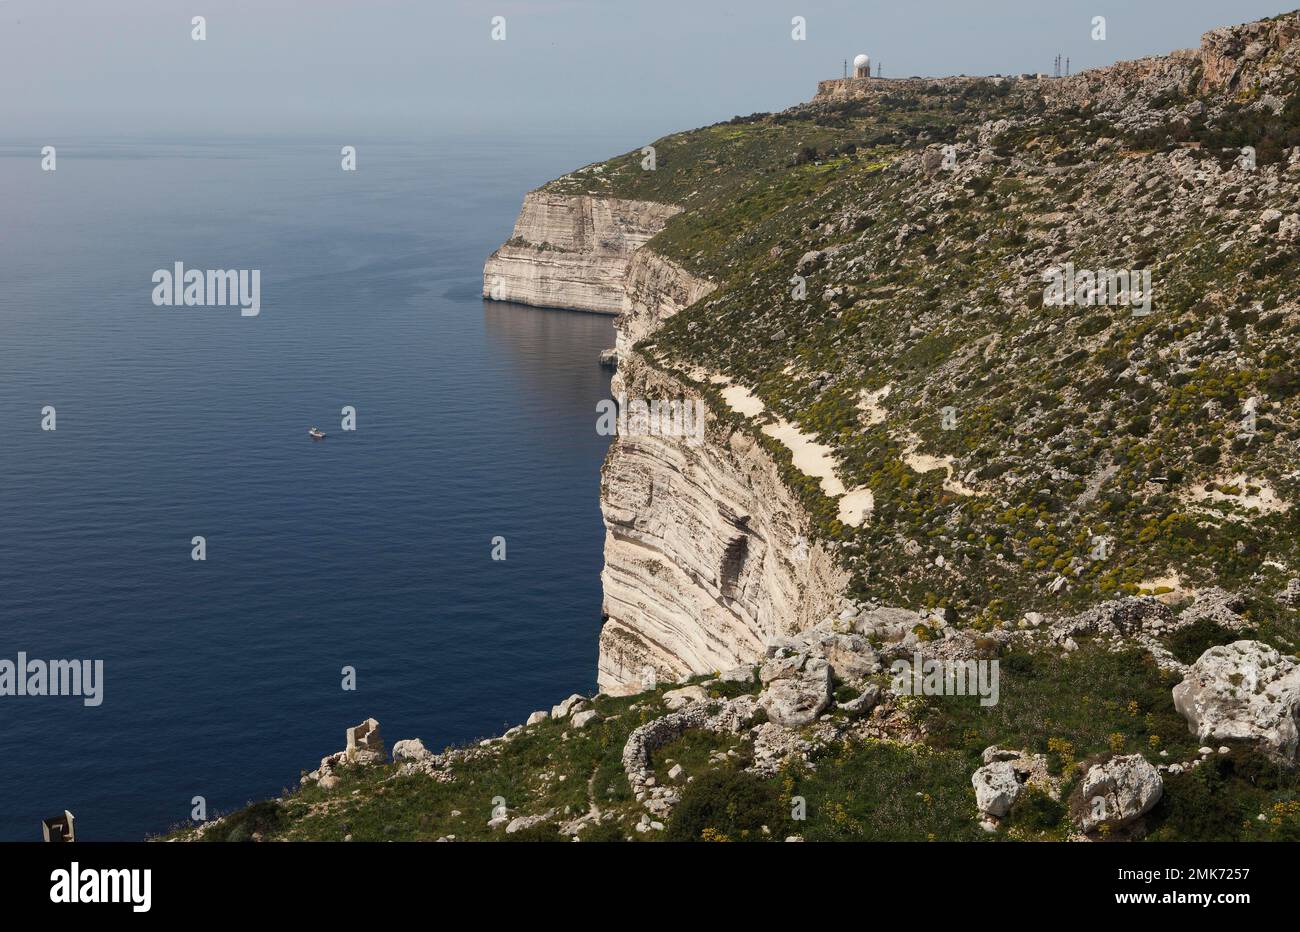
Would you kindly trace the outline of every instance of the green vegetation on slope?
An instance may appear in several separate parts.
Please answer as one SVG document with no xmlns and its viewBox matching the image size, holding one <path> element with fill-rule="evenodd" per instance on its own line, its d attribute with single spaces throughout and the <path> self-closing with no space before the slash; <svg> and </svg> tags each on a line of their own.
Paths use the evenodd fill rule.
<svg viewBox="0 0 1300 932">
<path fill-rule="evenodd" d="M 1151 102 L 1165 132 L 1137 137 L 1100 110 L 1052 104 L 1033 86 L 972 80 L 943 82 L 862 101 L 812 104 L 774 115 L 754 115 L 657 141 L 657 170 L 642 171 L 639 150 L 559 179 L 552 190 L 670 201 L 684 207 L 649 247 L 718 283 L 717 292 L 672 319 L 641 348 L 650 363 L 684 377 L 697 366 L 750 387 L 770 409 L 834 448 L 845 487 L 868 486 L 876 509 L 864 527 L 845 527 L 818 482 L 796 471 L 784 446 L 759 433 L 827 539 L 838 542 L 858 595 L 893 604 L 951 606 L 970 625 L 1015 621 L 1024 610 L 1072 610 L 1115 596 L 1155 590 L 1172 571 L 1188 589 L 1215 584 L 1250 593 L 1259 622 L 1273 625 L 1283 647 L 1296 644 L 1295 615 L 1272 602 L 1300 557 L 1300 508 L 1253 508 L 1251 496 L 1265 490 L 1287 505 L 1300 498 L 1294 455 L 1300 442 L 1300 372 L 1291 349 L 1300 333 L 1300 252 L 1278 238 L 1278 216 L 1300 207 L 1299 173 L 1268 159 L 1256 174 L 1227 170 L 1217 145 L 1259 133 L 1291 145 L 1298 104 L 1293 96 L 1279 114 L 1250 110 L 1249 132 L 1237 103 L 1222 108 L 1187 91 Z M 1150 270 L 1155 298 L 1150 316 L 1134 316 L 1127 307 L 1043 305 L 1043 272 L 1066 261 L 1081 269 Z M 947 142 L 956 146 L 957 170 L 922 171 L 917 154 Z M 883 423 L 867 422 L 862 396 L 888 386 Z M 951 459 L 948 467 L 918 471 L 917 454 Z M 1209 104 L 1184 130 L 1179 114 L 1193 104 Z M 792 297 L 794 275 L 806 279 L 806 299 Z M 1243 434 L 1246 404 L 1255 405 L 1252 430 Z M 700 385 L 720 409 L 716 386 Z"/>
<path fill-rule="evenodd" d="M 692 777 L 663 832 L 635 830 L 644 810 L 633 798 L 620 758 L 632 729 L 665 713 L 661 690 L 625 698 L 598 697 L 593 704 L 603 718 L 579 731 L 564 721 L 545 721 L 450 768 L 442 780 L 419 774 L 400 776 L 396 764 L 345 769 L 339 785 L 327 791 L 312 783 L 277 801 L 257 802 L 203 831 L 203 841 L 285 840 L 428 841 L 453 835 L 456 840 L 568 841 L 558 826 L 596 806 L 608 817 L 581 830 L 583 841 L 779 841 L 793 834 L 808 840 L 905 841 L 1067 838 L 1070 830 L 1063 805 L 1032 792 L 1017 802 L 1006 830 L 990 836 L 978 826 L 971 775 L 988 745 L 1027 748 L 1044 754 L 1069 791 L 1076 764 L 1106 753 L 1141 753 L 1153 761 L 1186 759 L 1197 746 L 1171 704 L 1169 680 L 1140 652 L 1111 653 L 1085 644 L 1075 654 L 1019 653 L 1002 658 L 1001 702 L 983 708 L 975 698 L 937 697 L 897 700 L 926 736 L 927 745 L 851 737 L 817 750 L 807 764 L 793 760 L 768 779 L 744 772 L 753 759 L 751 739 L 696 730 L 654 752 L 652 764 L 665 782 L 670 760 Z M 1183 775 L 1166 775 L 1165 798 L 1151 815 L 1152 840 L 1293 840 L 1300 836 L 1300 776 L 1241 747 Z M 539 824 L 510 835 L 487 824 L 500 798 L 505 800 L 511 817 L 551 814 Z M 806 819 L 795 819 L 795 796 L 805 800 Z M 190 827 L 168 837 L 184 839 L 195 835 Z M 709 687 L 718 697 L 738 691 Z"/>
</svg>

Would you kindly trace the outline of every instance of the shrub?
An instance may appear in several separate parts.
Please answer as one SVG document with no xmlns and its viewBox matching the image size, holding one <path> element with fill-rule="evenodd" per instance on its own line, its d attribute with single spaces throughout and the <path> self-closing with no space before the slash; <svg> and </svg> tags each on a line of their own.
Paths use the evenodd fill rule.
<svg viewBox="0 0 1300 932">
<path fill-rule="evenodd" d="M 665 839 L 672 841 L 703 841 L 707 829 L 711 837 L 725 836 L 728 840 L 763 840 L 762 826 L 767 825 L 775 833 L 785 822 L 787 814 L 775 789 L 756 776 L 742 771 L 720 770 L 701 775 L 686 786 L 665 833 Z"/>
<path fill-rule="evenodd" d="M 254 803 L 225 817 L 222 821 L 208 829 L 200 839 L 206 842 L 251 842 L 254 834 L 265 834 L 281 827 L 285 821 L 285 814 L 279 803 L 273 800 L 266 800 Z"/>
<path fill-rule="evenodd" d="M 1210 647 L 1230 643 L 1236 640 L 1250 637 L 1254 632 L 1234 633 L 1208 619 L 1202 619 L 1175 633 L 1169 638 L 1168 645 L 1171 652 L 1180 662 L 1188 664 L 1194 663 Z"/>
<path fill-rule="evenodd" d="M 1300 372 L 1290 369 L 1280 369 L 1271 373 L 1266 380 L 1265 384 L 1270 396 L 1279 399 L 1288 399 L 1300 393 Z"/>
<path fill-rule="evenodd" d="M 1218 462 L 1221 454 L 1219 448 L 1213 445 L 1206 445 L 1198 448 L 1194 453 L 1192 457 L 1195 462 L 1202 465 L 1212 465 Z"/>
<path fill-rule="evenodd" d="M 568 841 L 558 834 L 558 824 L 554 822 L 544 822 L 539 824 L 520 829 L 513 833 L 501 835 L 502 840 L 512 842 L 551 842 Z"/>
<path fill-rule="evenodd" d="M 1033 656 L 1027 653 L 1013 653 L 1000 660 L 1000 666 L 1001 670 L 1013 675 L 1027 678 L 1034 676 L 1034 661 Z"/>
<path fill-rule="evenodd" d="M 1034 832 L 1049 831 L 1060 827 L 1066 816 L 1066 806 L 1037 788 L 1031 788 L 1020 795 L 1012 807 L 1008 816 L 1008 825 Z"/>
<path fill-rule="evenodd" d="M 1286 790 L 1294 794 L 1297 782 L 1297 773 L 1248 748 L 1238 747 L 1226 755 L 1214 755 L 1192 770 L 1165 776 L 1165 794 L 1150 816 L 1153 840 L 1222 841 L 1240 840 L 1254 829 L 1252 820 L 1267 807 L 1277 790 Z"/>
</svg>

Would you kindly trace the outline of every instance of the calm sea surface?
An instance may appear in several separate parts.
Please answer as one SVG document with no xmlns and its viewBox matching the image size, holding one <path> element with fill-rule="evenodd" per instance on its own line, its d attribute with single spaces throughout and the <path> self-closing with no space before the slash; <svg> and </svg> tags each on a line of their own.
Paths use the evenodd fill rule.
<svg viewBox="0 0 1300 932">
<path fill-rule="evenodd" d="M 103 659 L 103 705 L 89 709 L 76 697 L 0 697 L 0 840 L 40 839 L 40 819 L 72 810 L 82 839 L 137 839 L 186 820 L 196 795 L 217 813 L 278 792 L 343 744 L 345 727 L 375 716 L 389 742 L 419 735 L 432 750 L 490 734 L 595 683 L 602 535 L 598 503 L 599 468 L 607 440 L 595 433 L 595 405 L 610 389 L 596 356 L 614 341 L 611 318 L 481 301 L 482 260 L 508 236 L 524 191 L 566 170 L 631 147 L 635 139 L 495 140 L 475 137 L 418 144 L 357 142 L 359 171 L 342 172 L 338 141 L 19 140 L 0 149 L 0 658 Z M 151 275 L 178 260 L 189 268 L 261 269 L 261 316 L 244 318 L 237 308 L 153 306 Z M 39 147 L 58 144 L 57 172 L 39 171 Z M 356 407 L 358 430 L 340 431 L 342 406 Z M 56 407 L 57 431 L 40 430 L 42 406 Z M 191 560 L 193 536 L 207 538 L 207 561 Z M 356 668 L 357 690 L 341 689 L 343 666 Z M 491 560 L 493 537 L 506 538 L 507 560 Z M 329 433 L 321 443 L 307 437 L 312 424 Z"/>
</svg>

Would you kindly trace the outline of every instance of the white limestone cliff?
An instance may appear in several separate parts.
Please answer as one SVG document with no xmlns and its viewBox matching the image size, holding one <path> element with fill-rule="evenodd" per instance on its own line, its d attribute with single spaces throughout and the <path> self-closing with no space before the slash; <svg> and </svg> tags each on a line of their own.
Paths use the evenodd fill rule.
<svg viewBox="0 0 1300 932">
<path fill-rule="evenodd" d="M 606 527 L 605 566 L 602 575 L 605 620 L 600 639 L 598 684 L 603 693 L 620 694 L 640 691 L 648 667 L 658 681 L 675 681 L 694 673 L 728 669 L 760 658 L 769 639 L 804 629 L 837 610 L 848 578 L 821 545 L 809 542 L 809 518 L 781 479 L 775 461 L 753 437 L 708 414 L 703 444 L 666 436 L 618 437 L 610 447 L 602 472 L 601 505 Z M 637 354 L 621 355 L 613 392 L 634 399 L 698 398 L 686 384 L 647 365 Z"/>
<path fill-rule="evenodd" d="M 511 238 L 490 256 L 484 267 L 483 296 L 498 300 L 615 314 L 624 311 L 625 279 L 634 253 L 661 229 L 680 208 L 655 202 L 556 194 L 540 190 L 527 193 Z"/>
<path fill-rule="evenodd" d="M 658 328 L 664 321 L 712 292 L 717 286 L 708 280 L 690 273 L 677 264 L 648 249 L 640 249 L 633 255 L 624 281 L 622 313 L 617 323 L 616 351 L 621 355 L 629 353 L 636 344 Z"/>
<path fill-rule="evenodd" d="M 807 628 L 837 609 L 848 579 L 821 544 L 809 543 L 809 518 L 782 480 L 776 463 L 755 439 L 708 414 L 704 444 L 667 436 L 616 437 L 602 469 L 601 507 L 606 527 L 603 610 L 606 620 L 600 638 L 598 684 L 603 693 L 622 694 L 640 691 L 648 669 L 658 681 L 676 681 L 694 673 L 728 669 L 761 658 L 768 639 Z M 687 384 L 648 365 L 632 348 L 670 317 L 709 294 L 716 286 L 643 246 L 680 208 L 647 202 L 535 192 L 527 195 L 511 240 L 490 257 L 484 269 L 484 296 L 536 305 L 618 313 L 618 366 L 612 394 L 649 401 L 700 397 Z"/>
</svg>

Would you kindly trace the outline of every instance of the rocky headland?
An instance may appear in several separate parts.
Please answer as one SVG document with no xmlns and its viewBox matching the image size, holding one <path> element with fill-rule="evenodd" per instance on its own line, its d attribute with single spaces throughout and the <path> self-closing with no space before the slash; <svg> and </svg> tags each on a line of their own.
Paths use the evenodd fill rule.
<svg viewBox="0 0 1300 932">
<path fill-rule="evenodd" d="M 576 171 L 527 194 L 513 234 L 483 268 L 486 298 L 617 314 L 615 397 L 700 402 L 706 414 L 702 439 L 646 429 L 615 437 L 602 470 L 601 503 L 606 535 L 597 695 L 573 697 L 473 746 L 432 753 L 416 740 L 397 742 L 390 763 L 372 719 L 286 796 L 181 834 L 190 837 L 608 840 L 1300 839 L 1300 661 L 1299 373 L 1293 349 L 1300 332 L 1300 16 L 1293 14 L 1207 32 L 1200 47 L 1069 76 L 824 80 L 810 103 L 658 139 L 653 171 L 638 150 Z"/>
</svg>

